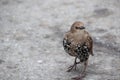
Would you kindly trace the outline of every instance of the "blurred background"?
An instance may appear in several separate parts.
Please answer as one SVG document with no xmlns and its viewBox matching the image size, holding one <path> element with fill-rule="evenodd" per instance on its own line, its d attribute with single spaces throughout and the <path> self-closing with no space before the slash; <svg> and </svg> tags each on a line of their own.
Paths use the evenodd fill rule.
<svg viewBox="0 0 120 80">
<path fill-rule="evenodd" d="M 74 58 L 68 55 L 64 50 L 62 45 L 62 41 L 64 33 L 69 30 L 72 23 L 76 21 L 80 21 L 84 22 L 86 29 L 91 35 L 94 41 L 94 52 L 95 56 L 90 56 L 89 64 L 87 70 L 87 74 L 84 80 L 120 80 L 120 0 L 0 0 L 0 80 L 69 80 L 73 77 L 79 75 L 82 67 L 83 66 L 79 65 L 77 71 L 73 71 L 69 73 L 65 71 L 73 62 Z"/>
</svg>

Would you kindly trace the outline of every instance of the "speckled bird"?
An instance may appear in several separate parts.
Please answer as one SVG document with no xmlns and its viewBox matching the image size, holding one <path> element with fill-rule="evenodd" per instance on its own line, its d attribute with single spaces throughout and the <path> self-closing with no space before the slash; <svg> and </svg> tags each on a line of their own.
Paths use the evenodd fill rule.
<svg viewBox="0 0 120 80">
<path fill-rule="evenodd" d="M 81 80 L 85 75 L 86 68 L 88 64 L 89 55 L 92 55 L 93 57 L 93 41 L 91 37 L 87 31 L 86 31 L 83 23 L 79 21 L 77 21 L 73 23 L 69 31 L 65 33 L 63 41 L 63 46 L 65 51 L 70 55 L 76 58 L 75 59 L 75 60 L 73 65 L 69 67 L 67 71 L 70 72 L 74 67 L 76 71 L 76 68 L 77 64 L 82 63 L 84 63 L 84 68 L 83 70 L 78 77 L 72 78 L 73 79 L 77 80 Z M 77 62 L 77 59 L 79 59 L 79 62 Z"/>
</svg>

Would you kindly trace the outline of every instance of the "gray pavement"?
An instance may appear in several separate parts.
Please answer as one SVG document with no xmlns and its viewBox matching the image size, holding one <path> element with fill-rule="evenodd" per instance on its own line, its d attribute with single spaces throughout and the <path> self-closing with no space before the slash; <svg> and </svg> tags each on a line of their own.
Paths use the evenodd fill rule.
<svg viewBox="0 0 120 80">
<path fill-rule="evenodd" d="M 66 31 L 68 31 L 71 25 L 75 21 L 81 21 L 85 23 L 86 29 L 92 35 L 94 42 L 94 52 L 95 56 L 90 56 L 89 63 L 87 70 L 87 76 L 82 80 L 120 80 L 120 0 L 0 0 L 0 80 L 71 80 L 71 76 L 72 77 L 78 76 L 83 66 L 79 64 L 77 71 L 66 72 L 67 68 L 73 63 L 74 58 L 70 56 L 63 50 L 62 43 L 63 36 Z"/>
</svg>

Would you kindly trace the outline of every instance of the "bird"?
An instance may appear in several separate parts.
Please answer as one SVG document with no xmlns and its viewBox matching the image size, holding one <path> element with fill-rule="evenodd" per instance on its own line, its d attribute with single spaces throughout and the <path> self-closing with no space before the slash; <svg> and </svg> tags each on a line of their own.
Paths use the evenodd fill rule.
<svg viewBox="0 0 120 80">
<path fill-rule="evenodd" d="M 83 77 L 85 77 L 86 69 L 88 65 L 89 56 L 91 55 L 94 56 L 93 51 L 93 41 L 91 36 L 85 29 L 84 23 L 80 21 L 75 21 L 72 25 L 69 31 L 64 34 L 63 41 L 63 45 L 65 52 L 74 57 L 75 57 L 74 64 L 72 66 L 68 67 L 67 73 L 68 72 L 70 72 L 74 67 L 76 71 L 77 64 L 79 64 L 83 63 L 84 65 L 84 67 L 79 76 L 73 78 L 71 79 L 78 80 L 82 80 Z M 79 62 L 77 60 L 78 58 Z"/>
</svg>

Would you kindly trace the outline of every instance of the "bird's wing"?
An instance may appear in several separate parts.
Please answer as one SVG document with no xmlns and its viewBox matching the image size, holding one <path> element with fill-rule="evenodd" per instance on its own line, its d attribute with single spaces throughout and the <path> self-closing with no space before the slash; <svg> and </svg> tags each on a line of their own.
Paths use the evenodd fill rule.
<svg viewBox="0 0 120 80">
<path fill-rule="evenodd" d="M 66 35 L 64 36 L 63 43 L 64 49 L 67 53 L 69 51 L 71 42 L 68 38 L 66 33 Z"/>
<path fill-rule="evenodd" d="M 90 51 L 90 53 L 93 57 L 94 54 L 93 53 L 93 41 L 91 36 L 89 36 L 91 35 L 87 36 L 87 40 L 86 43 Z"/>
<path fill-rule="evenodd" d="M 63 45 L 65 48 L 68 44 L 68 40 L 69 39 L 65 38 L 63 40 Z"/>
</svg>

